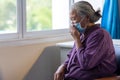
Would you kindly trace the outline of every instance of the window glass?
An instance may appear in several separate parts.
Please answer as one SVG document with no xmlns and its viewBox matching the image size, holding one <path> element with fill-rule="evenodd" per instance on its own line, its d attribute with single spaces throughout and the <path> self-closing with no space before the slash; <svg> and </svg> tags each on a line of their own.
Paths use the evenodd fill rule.
<svg viewBox="0 0 120 80">
<path fill-rule="evenodd" d="M 0 0 L 0 7 L 1 5 L 0 10 L 0 34 L 10 33 L 14 33 L 18 31 L 17 30 L 16 21 L 17 23 L 16 19 L 17 21 L 16 16 L 16 0 Z"/>
<path fill-rule="evenodd" d="M 53 30 L 60 29 L 64 29 L 69 27 L 69 0 L 26 0 L 27 5 L 26 8 L 27 12 L 26 10 L 27 14 L 26 13 L 27 17 L 27 23 L 26 27 L 27 25 L 27 30 L 26 30 L 27 32 L 34 31 L 38 31 Z"/>
</svg>

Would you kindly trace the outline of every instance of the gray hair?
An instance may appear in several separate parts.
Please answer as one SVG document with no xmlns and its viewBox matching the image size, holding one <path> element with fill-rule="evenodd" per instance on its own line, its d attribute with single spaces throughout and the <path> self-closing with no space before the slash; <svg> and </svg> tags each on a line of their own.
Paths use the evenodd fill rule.
<svg viewBox="0 0 120 80">
<path fill-rule="evenodd" d="M 101 16 L 100 11 L 100 10 L 95 11 L 90 3 L 89 3 L 85 1 L 78 1 L 80 2 L 75 2 L 77 3 L 73 4 L 71 9 L 74 10 L 72 9 L 76 10 L 77 14 L 81 16 L 89 16 L 90 22 L 93 23 L 99 20 Z"/>
</svg>

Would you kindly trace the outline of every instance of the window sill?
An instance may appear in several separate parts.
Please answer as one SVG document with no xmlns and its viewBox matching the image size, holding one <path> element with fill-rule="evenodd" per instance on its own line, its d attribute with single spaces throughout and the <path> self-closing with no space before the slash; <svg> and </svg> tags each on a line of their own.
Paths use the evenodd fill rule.
<svg viewBox="0 0 120 80">
<path fill-rule="evenodd" d="M 16 40 L 18 39 L 11 40 L 1 41 L 0 42 L 0 47 L 4 47 L 15 46 L 22 46 L 36 44 L 45 43 L 54 42 L 65 41 L 72 40 L 72 38 L 70 34 L 68 32 L 67 34 L 56 36 L 51 37 L 39 38 L 27 38 L 23 39 L 25 38 L 21 39 Z"/>
</svg>

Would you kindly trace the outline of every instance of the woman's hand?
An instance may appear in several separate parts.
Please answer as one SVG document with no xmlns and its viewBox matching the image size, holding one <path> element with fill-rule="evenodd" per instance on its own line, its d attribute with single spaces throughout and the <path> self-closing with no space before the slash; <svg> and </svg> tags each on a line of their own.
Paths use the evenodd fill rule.
<svg viewBox="0 0 120 80">
<path fill-rule="evenodd" d="M 79 49 L 82 45 L 80 39 L 80 32 L 73 26 L 70 27 L 70 32 L 74 40 L 76 45 L 76 49 Z"/>
<path fill-rule="evenodd" d="M 70 32 L 74 40 L 80 40 L 80 32 L 73 26 L 70 27 Z"/>
<path fill-rule="evenodd" d="M 65 67 L 64 65 L 61 65 L 57 70 L 54 75 L 54 80 L 63 80 L 64 79 Z"/>
</svg>

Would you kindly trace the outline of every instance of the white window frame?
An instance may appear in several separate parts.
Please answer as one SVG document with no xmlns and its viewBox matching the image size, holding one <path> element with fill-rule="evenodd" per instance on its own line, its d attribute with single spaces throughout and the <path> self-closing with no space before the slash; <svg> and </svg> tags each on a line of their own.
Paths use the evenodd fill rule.
<svg viewBox="0 0 120 80">
<path fill-rule="evenodd" d="M 42 38 L 53 37 L 57 37 L 62 35 L 62 36 L 67 34 L 68 35 L 69 34 L 69 30 L 68 29 L 64 29 L 52 30 L 43 31 L 39 31 L 25 32 L 27 31 L 26 28 L 27 28 L 26 23 L 26 12 L 25 14 L 26 10 L 26 0 L 23 0 L 23 4 L 20 4 L 24 7 L 23 16 L 22 14 L 23 18 L 23 32 L 24 36 L 23 37 L 24 39 L 35 38 Z M 70 4 L 69 3 L 69 5 L 70 5 Z M 68 25 L 68 27 L 69 27 L 69 26 Z"/>
<path fill-rule="evenodd" d="M 69 33 L 69 30 L 67 29 L 54 30 L 44 31 L 39 31 L 29 32 L 25 32 L 27 31 L 26 28 L 26 0 L 17 0 L 17 4 L 16 2 L 17 6 L 17 33 L 16 33 L 0 34 L 0 44 L 1 44 L 0 46 L 12 46 L 10 45 L 14 46 L 19 45 L 23 45 L 37 43 L 43 42 L 41 43 L 53 41 L 66 40 L 70 40 L 72 39 Z M 69 4 L 70 6 L 72 2 L 72 0 L 71 0 Z"/>
</svg>

